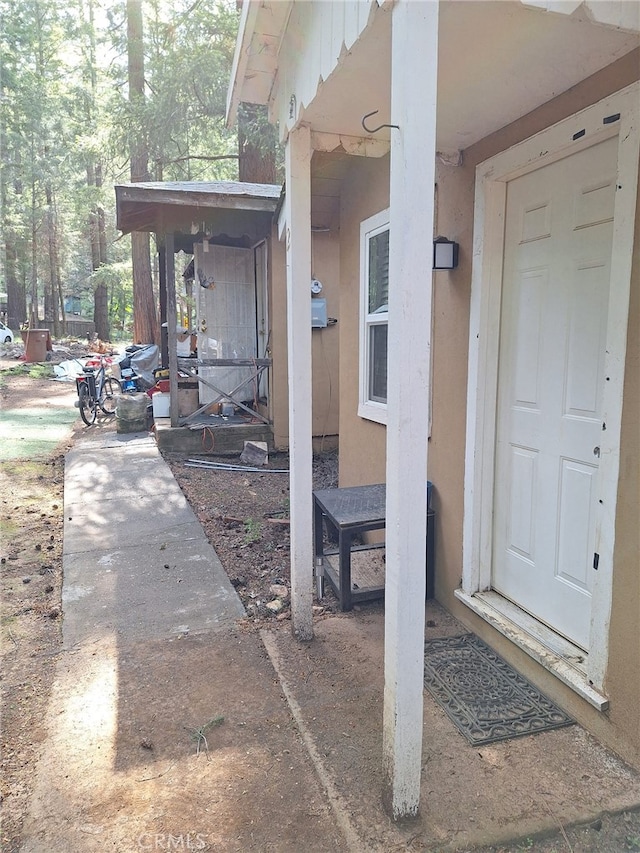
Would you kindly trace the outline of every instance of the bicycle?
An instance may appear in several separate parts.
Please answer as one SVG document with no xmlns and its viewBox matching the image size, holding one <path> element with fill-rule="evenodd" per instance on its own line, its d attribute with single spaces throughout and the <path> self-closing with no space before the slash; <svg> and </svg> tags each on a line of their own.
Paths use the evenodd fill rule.
<svg viewBox="0 0 640 853">
<path fill-rule="evenodd" d="M 76 377 L 76 385 L 79 398 L 78 406 L 82 420 L 87 426 L 91 426 L 95 421 L 100 409 L 107 417 L 115 414 L 119 395 L 123 392 L 119 380 L 107 374 L 108 360 L 101 355 L 100 366 L 96 372 L 93 367 L 84 366 L 82 376 Z"/>
</svg>

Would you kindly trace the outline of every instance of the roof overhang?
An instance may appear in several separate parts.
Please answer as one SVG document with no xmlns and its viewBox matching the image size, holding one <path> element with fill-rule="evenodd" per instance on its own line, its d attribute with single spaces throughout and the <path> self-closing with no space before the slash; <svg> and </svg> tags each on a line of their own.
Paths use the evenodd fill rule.
<svg viewBox="0 0 640 853">
<path fill-rule="evenodd" d="M 252 184 L 240 182 L 139 182 L 115 186 L 117 226 L 124 234 L 134 231 L 151 232 L 158 234 L 172 233 L 181 235 L 181 239 L 176 239 L 176 250 L 191 251 L 194 242 L 206 237 L 222 237 L 234 242 L 243 241 L 250 244 L 269 235 L 281 192 L 280 186 L 268 184 Z"/>
<path fill-rule="evenodd" d="M 506 2 L 495 0 L 440 0 L 437 149 L 445 153 L 460 151 L 530 112 L 633 51 L 640 43 L 640 2 L 604 2 L 598 0 L 513 0 Z M 372 8 L 368 30 L 342 56 L 333 72 L 319 81 L 314 97 L 299 110 L 300 117 L 313 131 L 362 137 L 362 115 L 378 107 L 380 123 L 395 123 L 390 115 L 389 85 L 391 26 L 385 3 L 378 9 Z M 296 61 L 283 54 L 296 48 L 297 39 L 284 37 L 289 28 L 295 29 L 291 3 L 262 0 L 244 0 L 228 99 L 228 121 L 233 121 L 239 102 L 267 104 L 277 113 L 273 100 L 281 64 L 290 75 Z M 385 129 L 374 137 L 378 140 L 389 137 Z M 296 79 L 288 82 L 293 92 Z"/>
<path fill-rule="evenodd" d="M 243 102 L 259 104 L 268 104 L 278 65 L 280 45 L 287 26 L 293 5 L 292 0 L 282 0 L 266 4 L 261 0 L 244 0 L 242 7 L 227 99 L 226 121 L 230 127 L 235 123 L 239 104 Z"/>
</svg>

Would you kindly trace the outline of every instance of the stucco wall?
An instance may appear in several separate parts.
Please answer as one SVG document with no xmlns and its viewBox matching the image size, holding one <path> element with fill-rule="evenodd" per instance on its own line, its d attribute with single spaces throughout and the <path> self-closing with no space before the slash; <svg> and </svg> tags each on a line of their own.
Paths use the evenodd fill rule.
<svg viewBox="0 0 640 853">
<path fill-rule="evenodd" d="M 273 361 L 270 386 L 275 447 L 283 449 L 289 445 L 288 415 L 287 344 L 286 256 L 283 242 L 279 242 L 275 228 L 270 245 L 271 254 L 269 268 L 271 350 Z M 312 331 L 313 388 L 312 393 L 313 417 L 312 423 L 313 435 L 318 438 L 317 446 L 329 445 L 339 430 L 340 386 L 338 367 L 340 356 L 339 324 Z M 326 298 L 328 316 L 339 319 L 339 257 L 337 233 L 314 233 L 312 240 L 312 275 L 323 283 L 322 297 Z"/>
<path fill-rule="evenodd" d="M 354 158 L 348 176 L 342 184 L 340 248 L 341 266 L 340 315 L 340 386 L 341 390 L 340 411 L 340 485 L 345 486 L 360 485 L 386 481 L 386 430 L 383 425 L 358 417 L 360 258 L 360 222 L 389 206 L 389 158 Z"/>
<path fill-rule="evenodd" d="M 622 422 L 620 471 L 617 508 L 610 654 L 607 685 L 610 695 L 615 698 L 610 713 L 613 726 L 635 733 L 634 745 L 640 765 L 640 657 L 637 652 L 640 647 L 640 373 L 640 189 L 639 184 L 631 294 L 629 310 L 629 326 L 625 372 L 624 400 Z"/>
<path fill-rule="evenodd" d="M 337 232 L 312 232 L 312 277 L 319 279 L 323 286 L 321 297 L 327 299 L 327 316 L 338 320 L 338 324 L 312 330 L 313 393 L 312 397 L 313 413 L 313 436 L 319 438 L 321 447 L 323 438 L 334 436 L 339 432 L 339 404 L 340 388 L 339 371 L 340 351 L 339 328 L 341 315 L 340 306 L 340 263 L 338 246 L 339 236 Z"/>
<path fill-rule="evenodd" d="M 269 307 L 270 347 L 273 363 L 270 375 L 270 408 L 273 421 L 274 443 L 275 447 L 280 449 L 288 447 L 288 396 L 287 365 L 287 322 L 286 275 L 286 255 L 284 245 L 278 239 L 277 230 L 274 226 L 269 246 L 270 254 L 268 267 L 269 287 Z"/>
</svg>

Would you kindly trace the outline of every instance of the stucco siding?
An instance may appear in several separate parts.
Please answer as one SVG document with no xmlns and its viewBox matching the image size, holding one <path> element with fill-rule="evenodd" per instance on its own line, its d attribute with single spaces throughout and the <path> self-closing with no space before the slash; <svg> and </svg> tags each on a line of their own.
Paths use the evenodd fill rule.
<svg viewBox="0 0 640 853">
<path fill-rule="evenodd" d="M 286 258 L 283 242 L 278 240 L 274 230 L 271 245 L 270 284 L 270 345 L 273 361 L 270 390 L 275 448 L 285 449 L 289 445 L 288 408 L 287 351 Z M 337 436 L 339 425 L 339 324 L 312 331 L 313 386 L 312 391 L 312 435 L 320 440 L 318 445 L 331 446 L 330 438 Z M 326 298 L 328 316 L 339 318 L 339 255 L 337 234 L 315 233 L 312 238 L 312 274 L 323 283 L 322 297 Z"/>
<path fill-rule="evenodd" d="M 386 457 L 386 429 L 383 425 L 358 417 L 360 274 L 360 222 L 387 208 L 389 204 L 389 158 L 371 159 L 354 157 L 352 167 L 342 186 L 340 248 L 341 260 L 340 319 L 340 389 L 340 486 L 359 485 L 385 481 Z"/>
<path fill-rule="evenodd" d="M 612 705 L 610 715 L 612 724 L 617 728 L 635 733 L 634 747 L 640 763 L 640 657 L 637 652 L 640 647 L 640 365 L 640 191 L 639 187 L 629 319 L 621 437 L 621 459 L 617 508 L 610 649 L 607 688 L 616 701 Z"/>
<path fill-rule="evenodd" d="M 286 263 L 284 244 L 278 240 L 277 230 L 274 226 L 270 243 L 269 278 L 270 298 L 269 302 L 270 338 L 269 344 L 273 365 L 270 376 L 270 403 L 273 422 L 274 444 L 276 448 L 287 448 L 289 439 L 288 422 L 287 340 Z"/>
<path fill-rule="evenodd" d="M 325 439 L 338 433 L 339 429 L 339 397 L 340 393 L 339 364 L 340 358 L 339 325 L 341 312 L 339 311 L 340 289 L 339 237 L 336 233 L 312 232 L 312 276 L 321 281 L 323 288 L 320 296 L 327 300 L 327 314 L 329 318 L 338 319 L 338 324 L 312 330 L 313 402 L 312 420 L 314 437 Z"/>
</svg>

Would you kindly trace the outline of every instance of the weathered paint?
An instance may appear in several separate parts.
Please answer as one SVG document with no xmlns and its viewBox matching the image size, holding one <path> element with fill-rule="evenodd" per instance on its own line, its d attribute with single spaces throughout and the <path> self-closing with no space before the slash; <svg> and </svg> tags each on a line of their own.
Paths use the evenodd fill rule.
<svg viewBox="0 0 640 853">
<path fill-rule="evenodd" d="M 312 598 L 313 547 L 312 542 L 312 362 L 310 309 L 311 253 L 310 165 L 311 157 L 309 127 L 301 126 L 288 136 L 285 154 L 287 197 L 286 204 L 287 318 L 290 449 L 291 576 L 292 632 L 301 640 L 313 639 Z"/>
<path fill-rule="evenodd" d="M 437 75 L 438 3 L 418 4 L 402 0 L 394 7 L 392 23 L 392 121 L 401 128 L 392 135 L 390 180 L 389 297 L 387 453 L 385 625 L 385 681 L 383 719 L 383 764 L 385 800 L 394 820 L 418 814 L 422 762 L 425 594 L 426 491 L 432 274 L 425 272 L 424 235 L 433 234 L 433 217 Z"/>
</svg>

